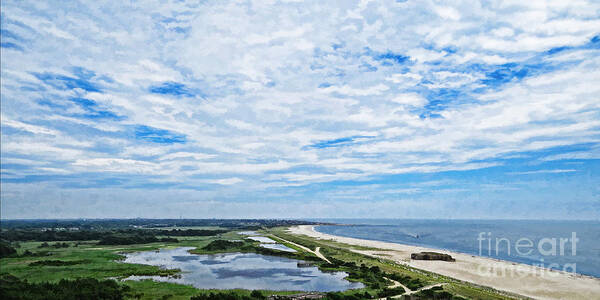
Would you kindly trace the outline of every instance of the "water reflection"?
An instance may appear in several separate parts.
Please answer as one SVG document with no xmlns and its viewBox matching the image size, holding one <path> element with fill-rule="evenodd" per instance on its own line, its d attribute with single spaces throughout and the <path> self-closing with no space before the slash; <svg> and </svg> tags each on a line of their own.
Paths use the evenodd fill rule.
<svg viewBox="0 0 600 300">
<path fill-rule="evenodd" d="M 261 236 L 251 236 L 246 238 L 252 240 L 257 241 L 263 243 L 275 243 L 277 242 L 267 237 Z"/>
<path fill-rule="evenodd" d="M 182 270 L 180 278 L 153 276 L 130 276 L 128 280 L 149 279 L 192 285 L 198 288 L 213 289 L 232 289 L 236 288 L 249 289 L 312 291 L 328 292 L 364 287 L 361 283 L 350 282 L 344 279 L 347 274 L 343 272 L 327 273 L 321 272 L 315 267 L 298 268 L 297 264 L 299 260 L 273 256 L 268 256 L 251 253 L 231 253 L 211 255 L 195 255 L 187 252 L 191 247 L 164 250 L 132 253 L 126 255 L 125 262 L 158 266 L 165 268 L 178 268 Z"/>
<path fill-rule="evenodd" d="M 288 252 L 297 252 L 297 251 L 284 245 L 280 244 L 274 244 L 268 243 L 270 244 L 260 244 L 261 247 L 266 248 L 278 250 Z"/>
</svg>

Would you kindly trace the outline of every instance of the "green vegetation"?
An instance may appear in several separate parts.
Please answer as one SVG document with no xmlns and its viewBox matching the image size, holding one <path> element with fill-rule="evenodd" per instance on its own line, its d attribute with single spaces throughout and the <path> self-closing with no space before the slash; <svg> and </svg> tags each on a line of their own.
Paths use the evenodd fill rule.
<svg viewBox="0 0 600 300">
<path fill-rule="evenodd" d="M 254 290 L 249 295 L 241 294 L 237 291 L 212 292 L 208 294 L 202 294 L 191 297 L 190 300 L 261 300 L 266 298 L 260 291 Z"/>
<path fill-rule="evenodd" d="M 326 270 L 345 271 L 349 274 L 347 279 L 353 281 L 358 281 L 364 283 L 368 287 L 374 290 L 382 289 L 389 285 L 389 281 L 385 277 L 386 274 L 382 272 L 378 266 L 373 266 L 369 267 L 362 263 L 361 266 L 356 266 L 356 264 L 352 262 L 346 262 L 333 258 L 331 258 L 332 264 L 322 264 L 321 267 Z"/>
<path fill-rule="evenodd" d="M 228 230 L 154 230 L 128 229 L 100 231 L 58 231 L 50 230 L 42 231 L 35 229 L 13 229 L 2 231 L 2 239 L 9 241 L 79 241 L 100 240 L 99 244 L 108 245 L 138 244 L 160 242 L 176 242 L 176 239 L 170 238 L 159 238 L 156 236 L 210 236 L 224 233 Z M 68 244 L 64 243 L 55 243 L 53 247 L 68 247 Z M 40 247 L 49 247 L 47 242 Z"/>
<path fill-rule="evenodd" d="M 107 246 L 99 247 L 94 244 L 83 244 L 78 247 L 60 248 L 54 249 L 50 252 L 46 251 L 36 252 L 41 242 L 23 242 L 16 256 L 0 259 L 0 273 L 13 275 L 22 278 L 26 278 L 32 282 L 42 282 L 46 281 L 55 282 L 61 279 L 92 278 L 101 280 L 108 278 L 122 278 L 134 275 L 151 275 L 166 276 L 176 274 L 179 270 L 165 270 L 153 266 L 133 264 L 127 264 L 120 262 L 124 257 L 117 252 L 124 251 L 144 251 L 157 249 L 168 245 L 158 243 L 145 245 L 135 245 L 123 247 L 111 247 Z M 59 266 L 50 262 L 50 266 L 45 261 L 81 262 L 83 260 L 87 262 L 80 264 L 66 263 Z"/>
<path fill-rule="evenodd" d="M 156 299 L 167 299 L 171 300 L 175 299 L 188 300 L 193 296 L 198 294 L 199 290 L 191 286 L 164 282 L 159 282 L 147 279 L 148 280 L 132 281 L 125 281 L 120 283 L 130 288 L 130 294 L 125 298 L 128 299 L 155 300 Z"/>
<path fill-rule="evenodd" d="M 74 241 L 97 240 L 101 238 L 107 232 L 103 231 L 59 231 L 51 230 L 29 229 L 11 229 L 7 230 L 2 230 L 2 239 L 9 241 Z"/>
<path fill-rule="evenodd" d="M 522 297 L 497 291 L 493 289 L 485 287 L 465 284 L 456 284 L 452 283 L 444 286 L 444 290 L 448 291 L 454 295 L 459 295 L 467 299 L 477 300 L 496 299 L 522 299 Z"/>
<path fill-rule="evenodd" d="M 408 288 L 412 290 L 417 290 L 425 286 L 425 284 L 422 280 L 418 278 L 414 278 L 410 276 L 400 274 L 396 273 L 389 273 L 391 274 L 386 274 L 386 277 L 399 282 Z"/>
<path fill-rule="evenodd" d="M 74 260 L 70 261 L 54 260 L 43 260 L 41 261 L 36 261 L 28 264 L 28 266 L 33 266 L 31 267 L 40 266 L 68 266 L 82 264 L 90 263 L 92 261 L 88 260 Z"/>
<path fill-rule="evenodd" d="M 327 299 L 372 299 L 399 295 L 405 291 L 402 287 L 390 288 L 392 282 L 387 279 L 396 280 L 412 290 L 439 283 L 446 283 L 443 287 L 424 291 L 414 294 L 423 298 L 432 297 L 443 299 L 456 299 L 460 296 L 470 299 L 512 299 L 509 295 L 501 294 L 494 290 L 473 285 L 435 274 L 401 265 L 389 260 L 365 256 L 350 250 L 368 250 L 363 247 L 355 247 L 327 240 L 317 240 L 303 236 L 291 235 L 281 227 L 273 228 L 260 227 L 262 234 L 298 251 L 293 253 L 260 247 L 260 243 L 237 234 L 238 228 L 234 230 L 218 227 L 186 229 L 167 227 L 163 229 L 124 228 L 104 223 L 106 228 L 70 232 L 57 230 L 43 231 L 39 228 L 25 228 L 13 227 L 9 230 L 2 230 L 0 249 L 0 274 L 6 284 L 8 295 L 14 295 L 8 288 L 32 289 L 32 298 L 2 298 L 11 299 L 35 299 L 40 290 L 59 295 L 64 299 L 71 299 L 67 285 L 82 285 L 81 292 L 93 295 L 85 298 L 103 299 L 101 295 L 93 294 L 94 290 L 84 287 L 92 283 L 102 286 L 115 295 L 115 299 L 260 299 L 272 295 L 287 295 L 297 293 L 293 291 L 200 290 L 190 286 L 148 280 L 134 281 L 120 281 L 132 275 L 174 276 L 180 270 L 158 268 L 153 266 L 121 263 L 124 252 L 147 251 L 173 247 L 194 247 L 193 253 L 204 254 L 236 252 L 283 256 L 310 262 L 324 271 L 342 271 L 348 274 L 347 280 L 363 282 L 365 288 L 325 294 Z M 320 252 L 332 262 L 328 263 L 282 239 L 313 249 L 320 246 Z M 63 240 L 68 237 L 77 237 L 83 240 Z M 36 239 L 50 237 L 50 242 Z M 105 281 L 110 278 L 118 281 Z"/>
<path fill-rule="evenodd" d="M 0 258 L 8 257 L 13 255 L 17 253 L 16 249 L 9 245 L 8 243 L 0 242 Z"/>
<path fill-rule="evenodd" d="M 447 300 L 463 300 L 468 299 L 461 296 L 454 295 L 451 293 L 443 289 L 443 287 L 433 287 L 433 288 L 421 291 L 412 295 L 411 294 L 412 298 L 417 299 L 426 299 Z"/>
<path fill-rule="evenodd" d="M 366 291 L 364 292 L 355 293 L 341 292 L 335 292 L 327 293 L 325 299 L 328 300 L 357 300 L 368 299 L 372 299 L 375 297 L 370 293 Z"/>
<path fill-rule="evenodd" d="M 212 241 L 204 247 L 199 247 L 190 251 L 190 253 L 197 254 L 204 254 L 227 253 L 235 252 L 246 253 L 255 253 L 264 255 L 279 256 L 308 261 L 320 261 L 317 257 L 309 253 L 301 251 L 293 253 L 279 250 L 261 247 L 259 242 L 246 239 L 242 240 L 224 240 L 218 239 Z"/>
<path fill-rule="evenodd" d="M 35 300 L 39 299 L 50 300 L 68 300 L 91 299 L 106 299 L 115 300 L 124 299 L 125 295 L 129 290 L 128 286 L 119 285 L 115 280 L 104 280 L 100 281 L 92 278 L 87 278 L 72 280 L 61 280 L 56 283 L 30 283 L 26 280 L 22 280 L 14 276 L 8 275 L 2 275 L 0 278 L 0 295 L 2 295 L 2 299 L 11 300 Z"/>
<path fill-rule="evenodd" d="M 381 290 L 381 291 L 377 293 L 377 297 L 382 298 L 398 295 L 405 293 L 406 291 L 404 288 L 400 287 L 397 287 L 393 288 L 385 288 Z"/>
<path fill-rule="evenodd" d="M 150 235 L 140 234 L 112 234 L 107 236 L 102 237 L 98 243 L 98 245 L 122 245 L 143 244 L 160 242 L 167 243 L 177 243 L 179 239 L 173 238 L 158 238 L 154 236 Z"/>
<path fill-rule="evenodd" d="M 241 250 L 245 243 L 241 241 L 216 240 L 211 242 L 207 245 L 201 248 L 204 250 L 213 252 L 218 251 L 231 251 L 229 252 L 237 251 Z"/>
<path fill-rule="evenodd" d="M 367 267 L 371 272 L 370 276 L 385 277 L 396 280 L 406 285 L 412 284 L 414 288 L 437 283 L 444 282 L 439 276 L 394 263 L 392 261 L 370 257 L 354 252 L 350 251 L 351 249 L 362 250 L 361 248 L 339 243 L 329 240 L 318 240 L 303 236 L 298 236 L 290 234 L 283 228 L 269 229 L 269 233 L 287 240 L 294 242 L 312 249 L 320 246 L 320 252 L 332 262 L 332 266 L 324 263 L 320 266 L 325 270 L 338 271 L 345 271 L 351 273 L 365 273 Z M 380 273 L 375 272 L 378 269 Z"/>
<path fill-rule="evenodd" d="M 40 245 L 38 248 L 47 248 L 51 247 L 56 248 L 66 248 L 70 247 L 70 244 L 64 242 L 60 243 L 55 243 L 51 245 L 46 242 L 45 242 L 41 244 Z"/>
<path fill-rule="evenodd" d="M 490 288 L 481 287 L 429 272 L 396 263 L 390 260 L 366 256 L 350 250 L 380 250 L 376 249 L 348 245 L 329 240 L 318 240 L 304 236 L 293 235 L 287 232 L 285 228 L 273 228 L 262 232 L 276 240 L 281 240 L 277 237 L 314 249 L 320 246 L 320 252 L 332 262 L 332 264 L 320 262 L 320 268 L 325 270 L 349 272 L 348 280 L 362 281 L 368 287 L 360 290 L 352 290 L 336 293 L 327 293 L 327 299 L 368 299 L 360 295 L 366 291 L 374 296 L 384 293 L 390 283 L 385 284 L 379 279 L 384 277 L 398 281 L 412 290 L 417 290 L 426 286 L 441 283 L 446 283 L 443 290 L 451 294 L 453 298 L 462 297 L 469 299 L 489 299 L 496 300 L 515 299 L 512 295 L 503 294 Z M 379 267 L 379 273 L 374 267 Z"/>
<path fill-rule="evenodd" d="M 153 231 L 153 232 L 158 235 L 175 236 L 212 236 L 221 234 L 229 232 L 231 230 L 226 230 L 216 229 L 212 230 L 204 229 L 189 229 L 185 230 L 175 229 L 171 229 L 173 230 L 169 230 Z"/>
<path fill-rule="evenodd" d="M 145 228 L 176 228 L 180 227 L 191 228 L 197 227 L 222 228 L 232 230 L 253 230 L 283 226 L 288 226 L 308 224 L 318 224 L 313 222 L 294 220 L 258 219 L 84 219 L 77 220 L 0 220 L 0 227 L 4 229 L 10 229 L 29 230 L 33 229 L 42 230 L 46 230 L 51 229 L 57 231 L 83 230 L 100 231 L 118 229 Z"/>
<path fill-rule="evenodd" d="M 148 265 L 128 264 L 120 262 L 124 257 L 120 254 L 125 252 L 148 251 L 173 247 L 195 247 L 199 250 L 222 237 L 223 238 L 233 240 L 241 238 L 234 230 L 214 236 L 184 237 L 176 243 L 157 243 L 130 245 L 98 245 L 96 241 L 79 242 L 79 247 L 62 247 L 54 248 L 52 243 L 40 242 L 21 242 L 20 248 L 9 258 L 0 259 L 0 274 L 10 274 L 22 279 L 27 278 L 30 283 L 56 283 L 61 279 L 93 278 L 99 280 L 110 278 L 122 279 L 132 275 L 143 276 L 147 275 L 168 276 L 176 275 L 180 270 L 167 270 Z M 190 286 L 147 280 L 140 281 L 120 281 L 119 284 L 130 288 L 130 292 L 123 297 L 127 299 L 188 299 L 193 296 L 210 292 L 215 293 L 219 291 L 203 291 Z M 255 247 L 262 251 L 257 242 L 244 241 L 245 249 L 249 251 Z M 249 296 L 250 291 L 236 290 L 231 292 Z M 281 292 L 265 291 L 264 294 L 287 294 L 291 292 Z M 280 251 L 265 249 L 265 251 L 273 251 L 272 254 Z M 77 245 L 72 241 L 69 245 Z"/>
</svg>

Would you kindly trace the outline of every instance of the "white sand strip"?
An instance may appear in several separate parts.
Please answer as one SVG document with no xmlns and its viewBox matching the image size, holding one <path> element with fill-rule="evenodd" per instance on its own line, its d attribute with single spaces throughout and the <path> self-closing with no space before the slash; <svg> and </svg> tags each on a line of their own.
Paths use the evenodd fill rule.
<svg viewBox="0 0 600 300">
<path fill-rule="evenodd" d="M 331 240 L 345 244 L 376 248 L 382 250 L 352 250 L 367 255 L 388 259 L 420 269 L 480 285 L 491 287 L 495 289 L 538 299 L 600 299 L 600 279 L 592 277 L 558 271 L 522 264 L 442 250 L 385 242 L 337 236 L 318 232 L 314 230 L 314 226 L 308 225 L 290 227 L 289 232 L 295 234 L 304 235 L 314 238 Z M 411 260 L 409 254 L 423 251 L 432 251 L 449 254 L 457 261 L 455 262 Z M 490 271 L 492 267 L 494 271 Z"/>
</svg>

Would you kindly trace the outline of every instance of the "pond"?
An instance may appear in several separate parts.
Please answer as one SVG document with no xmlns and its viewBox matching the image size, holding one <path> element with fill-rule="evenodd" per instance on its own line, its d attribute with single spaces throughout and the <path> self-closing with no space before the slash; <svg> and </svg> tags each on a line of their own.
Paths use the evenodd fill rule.
<svg viewBox="0 0 600 300">
<path fill-rule="evenodd" d="M 260 244 L 261 247 L 266 248 L 278 250 L 288 252 L 297 252 L 297 251 L 284 245 L 280 244 L 267 243 L 265 244 Z"/>
<path fill-rule="evenodd" d="M 257 241 L 263 243 L 276 243 L 276 241 L 275 241 L 270 238 L 262 236 L 251 236 L 246 238 L 255 241 Z"/>
<path fill-rule="evenodd" d="M 202 289 L 233 289 L 238 288 L 251 290 L 255 289 L 274 290 L 313 291 L 325 292 L 361 288 L 365 286 L 361 283 L 346 281 L 347 272 L 322 272 L 316 267 L 298 267 L 296 264 L 303 261 L 283 257 L 269 256 L 252 253 L 229 253 L 209 255 L 198 255 L 189 253 L 190 247 L 174 248 L 155 251 L 128 253 L 124 262 L 157 266 L 164 268 L 178 268 L 182 270 L 181 278 L 153 276 L 130 276 L 125 280 L 134 280 L 149 279 L 190 285 Z"/>
<path fill-rule="evenodd" d="M 238 232 L 238 234 L 243 235 L 260 235 L 255 231 L 240 231 L 242 232 Z"/>
</svg>

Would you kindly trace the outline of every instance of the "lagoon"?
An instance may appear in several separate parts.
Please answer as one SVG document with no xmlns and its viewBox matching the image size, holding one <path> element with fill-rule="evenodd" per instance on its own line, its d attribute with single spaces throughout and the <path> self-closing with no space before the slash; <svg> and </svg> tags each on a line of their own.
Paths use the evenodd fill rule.
<svg viewBox="0 0 600 300">
<path fill-rule="evenodd" d="M 162 249 L 158 251 L 137 252 L 125 254 L 126 258 L 123 262 L 158 266 L 164 268 L 178 268 L 182 270 L 181 277 L 139 276 L 130 276 L 125 280 L 138 280 L 147 279 L 191 285 L 201 289 L 233 289 L 237 288 L 250 290 L 257 289 L 269 290 L 312 291 L 326 292 L 360 288 L 365 286 L 361 283 L 346 281 L 347 272 L 322 272 L 316 267 L 298 267 L 297 263 L 302 261 L 283 257 L 269 256 L 252 253 L 230 253 L 206 255 L 198 255 L 189 253 L 191 246 L 172 249 Z"/>
</svg>

